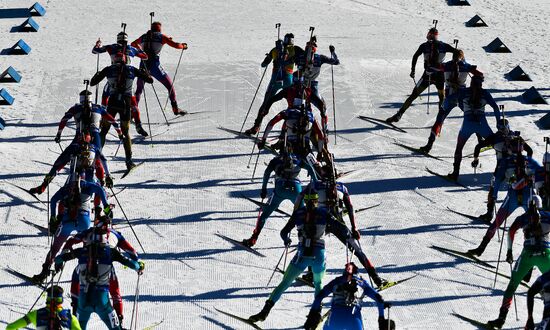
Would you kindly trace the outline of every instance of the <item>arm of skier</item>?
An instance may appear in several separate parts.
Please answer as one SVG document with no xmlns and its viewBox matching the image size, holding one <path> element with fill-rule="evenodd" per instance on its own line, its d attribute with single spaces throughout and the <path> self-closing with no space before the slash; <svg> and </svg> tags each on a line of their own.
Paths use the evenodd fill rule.
<svg viewBox="0 0 550 330">
<path fill-rule="evenodd" d="M 37 311 L 33 310 L 26 314 L 24 316 L 17 320 L 7 325 L 6 330 L 15 330 L 27 327 L 27 325 L 32 324 L 36 326 L 37 315 Z"/>
<path fill-rule="evenodd" d="M 143 42 L 143 36 L 145 35 L 140 36 L 138 39 L 137 39 L 130 43 L 131 46 L 136 48 L 142 50 L 141 45 Z"/>
<path fill-rule="evenodd" d="M 276 50 L 274 47 L 273 49 L 268 52 L 270 53 L 266 53 L 266 57 L 264 59 L 261 64 L 261 67 L 267 67 L 271 62 L 276 55 L 274 55 L 276 51 Z"/>
<path fill-rule="evenodd" d="M 339 282 L 341 278 L 337 277 L 324 286 L 320 292 L 316 295 L 312 304 L 310 311 L 321 311 L 321 308 L 322 300 L 330 295 L 333 291 L 335 285 Z"/>
<path fill-rule="evenodd" d="M 151 84 L 153 83 L 153 79 L 151 75 L 146 71 L 144 69 L 140 69 L 134 68 L 135 72 L 137 77 L 142 79 L 146 82 Z"/>
<path fill-rule="evenodd" d="M 414 54 L 412 58 L 411 69 L 411 77 L 414 77 L 415 70 L 418 58 L 423 53 L 422 49 L 422 45 L 420 45 L 416 52 Z"/>
<path fill-rule="evenodd" d="M 316 104 L 323 104 L 322 109 L 319 109 L 321 117 L 322 123 L 323 128 L 327 127 L 328 122 L 328 118 L 326 112 L 326 108 L 324 100 L 320 98 L 317 94 L 311 93 L 310 95 L 310 99 L 311 103 Z"/>
<path fill-rule="evenodd" d="M 135 47 L 130 45 L 131 46 L 127 46 L 127 50 L 129 55 L 133 57 L 137 57 L 143 60 L 147 60 L 148 59 L 148 55 L 140 48 Z"/>
<path fill-rule="evenodd" d="M 353 233 L 357 230 L 355 218 L 354 211 L 349 192 L 348 193 L 347 187 L 343 186 L 343 199 L 344 205 L 348 214 L 352 230 Z"/>
<path fill-rule="evenodd" d="M 476 159 L 478 158 L 482 148 L 494 145 L 494 135 L 490 135 L 489 137 L 480 142 L 475 146 L 474 153 L 474 159 Z"/>
<path fill-rule="evenodd" d="M 317 137 L 317 146 L 318 150 L 323 150 L 325 143 L 326 139 L 328 139 L 328 136 L 325 136 L 325 135 L 321 129 L 317 120 L 314 120 L 313 125 L 313 132 Z M 322 152 L 319 152 L 318 157 L 319 160 L 322 155 Z"/>
<path fill-rule="evenodd" d="M 290 240 L 289 236 L 291 231 L 294 227 L 296 222 L 295 221 L 294 216 L 294 212 L 293 214 L 289 219 L 283 228 L 281 229 L 280 234 L 281 239 L 285 242 L 285 246 L 286 245 L 291 243 L 288 243 Z"/>
<path fill-rule="evenodd" d="M 90 82 L 90 86 L 95 86 L 105 78 L 107 74 L 107 69 L 110 67 L 105 67 L 100 71 L 95 74 L 94 75 L 91 79 Z"/>
<path fill-rule="evenodd" d="M 66 126 L 67 123 L 70 118 L 74 117 L 74 115 L 76 111 L 76 106 L 73 106 L 65 113 L 58 126 L 58 130 L 57 134 L 60 135 L 61 135 L 63 130 Z"/>
<path fill-rule="evenodd" d="M 321 63 L 322 64 L 339 65 L 340 63 L 338 58 L 335 52 L 333 52 L 332 54 L 331 52 L 331 57 L 326 56 L 324 55 L 320 55 L 320 59 Z"/>
<path fill-rule="evenodd" d="M 265 142 L 269 134 L 275 125 L 280 121 L 284 119 L 285 119 L 284 111 L 282 111 L 269 121 L 265 129 L 262 137 L 261 140 Z"/>
<path fill-rule="evenodd" d="M 379 317 L 384 317 L 384 308 L 385 306 L 384 301 L 381 295 L 377 292 L 363 279 L 361 279 L 361 280 L 357 282 L 361 287 L 366 295 L 372 299 L 376 302 L 378 311 Z"/>
<path fill-rule="evenodd" d="M 52 197 L 50 201 L 50 210 L 51 214 L 50 217 L 54 217 L 56 216 L 57 208 L 56 206 L 59 201 L 64 197 L 66 190 L 67 189 L 62 188 L 56 192 Z"/>
<path fill-rule="evenodd" d="M 523 141 L 523 148 L 529 158 L 532 158 L 533 154 L 533 152 L 532 148 L 528 145 L 526 141 Z"/>
<path fill-rule="evenodd" d="M 101 150 L 97 150 L 97 157 L 99 157 L 99 159 L 104 169 L 105 174 L 106 176 L 110 176 L 111 174 L 109 170 L 108 164 L 106 158 Z M 102 188 L 101 190 L 103 190 Z"/>
<path fill-rule="evenodd" d="M 262 191 L 266 191 L 267 189 L 267 185 L 272 172 L 275 170 L 276 165 L 278 162 L 278 158 L 273 158 L 270 162 L 266 168 L 264 172 L 262 186 Z"/>
<path fill-rule="evenodd" d="M 94 182 L 82 181 L 81 182 L 81 187 L 84 189 L 89 189 L 91 194 L 96 194 L 94 195 L 99 196 L 103 205 L 105 210 L 106 210 L 110 209 L 109 204 L 107 200 L 106 194 L 103 188 L 98 184 Z"/>
<path fill-rule="evenodd" d="M 500 110 L 498 106 L 494 100 L 491 94 L 486 90 L 484 90 L 484 95 L 488 105 L 492 107 L 494 111 L 494 115 L 497 122 L 498 124 L 501 120 L 501 115 Z"/>
<path fill-rule="evenodd" d="M 114 117 L 106 111 L 105 107 L 102 106 L 101 109 L 101 113 L 102 119 L 103 119 L 111 124 L 115 129 L 119 137 L 122 136 L 122 132 L 118 123 Z"/>
<path fill-rule="evenodd" d="M 111 249 L 112 257 L 113 261 L 117 261 L 125 266 L 134 270 L 137 272 L 143 270 L 143 263 L 139 261 L 136 261 L 126 257 L 117 250 L 112 248 Z"/>
<path fill-rule="evenodd" d="M 71 314 L 71 330 L 81 330 L 81 327 L 78 318 L 74 315 Z"/>
<path fill-rule="evenodd" d="M 116 247 L 119 248 L 127 254 L 132 260 L 137 261 L 138 261 L 139 257 L 137 252 L 133 247 L 125 238 L 121 233 L 113 229 L 111 229 L 111 234 L 115 235 L 117 238 L 117 243 Z"/>
<path fill-rule="evenodd" d="M 513 246 L 513 241 L 517 230 L 522 227 L 522 222 L 523 217 L 519 216 L 514 221 L 512 225 L 510 226 L 507 237 L 508 249 L 508 251 L 511 251 Z"/>
<path fill-rule="evenodd" d="M 170 46 L 171 47 L 178 49 L 187 49 L 187 44 L 185 43 L 178 43 L 173 41 L 172 37 L 169 37 L 163 34 L 162 37 L 162 44 L 166 44 Z"/>
</svg>

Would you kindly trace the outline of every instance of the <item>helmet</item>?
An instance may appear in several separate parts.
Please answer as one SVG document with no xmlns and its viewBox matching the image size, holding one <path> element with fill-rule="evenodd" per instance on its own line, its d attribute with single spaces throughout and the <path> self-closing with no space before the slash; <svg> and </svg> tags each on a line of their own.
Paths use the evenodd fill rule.
<svg viewBox="0 0 550 330">
<path fill-rule="evenodd" d="M 287 33 L 286 35 L 285 33 L 283 44 L 286 45 L 293 45 L 294 43 L 294 37 L 293 33 Z"/>
<path fill-rule="evenodd" d="M 465 59 L 463 50 L 461 49 L 457 49 L 453 54 L 453 61 L 461 61 Z"/>
<path fill-rule="evenodd" d="M 504 136 L 508 136 L 510 133 L 510 127 L 509 123 L 507 119 L 503 119 L 497 124 L 497 128 Z"/>
<path fill-rule="evenodd" d="M 109 238 L 110 230 L 109 229 L 111 225 L 111 219 L 107 216 L 103 215 L 98 218 L 98 220 L 90 232 L 85 239 L 86 246 L 94 243 L 105 246 L 109 244 Z"/>
<path fill-rule="evenodd" d="M 151 24 L 151 31 L 154 32 L 161 32 L 161 28 L 162 24 L 160 22 L 156 21 Z"/>
<path fill-rule="evenodd" d="M 427 34 L 426 38 L 429 40 L 437 40 L 438 38 L 438 31 L 435 27 L 431 27 L 433 28 L 430 28 Z"/>
<path fill-rule="evenodd" d="M 308 208 L 315 208 L 317 205 L 319 199 L 319 195 L 317 191 L 311 186 L 309 186 L 306 190 L 303 196 L 303 198 Z"/>
<path fill-rule="evenodd" d="M 471 78 L 471 87 L 481 87 L 484 80 L 484 76 L 481 74 L 474 74 Z"/>
<path fill-rule="evenodd" d="M 92 93 L 88 90 L 82 90 L 79 95 L 80 99 L 80 103 L 82 104 L 86 103 L 91 102 L 91 97 Z"/>
<path fill-rule="evenodd" d="M 62 287 L 55 285 L 50 287 L 46 290 L 47 295 L 46 298 L 46 305 L 53 309 L 54 310 L 62 307 L 60 307 L 63 302 L 63 294 L 64 292 Z"/>
<path fill-rule="evenodd" d="M 344 271 L 344 275 L 351 275 L 358 274 L 359 271 L 357 265 L 353 262 L 348 262 L 345 266 Z"/>
<path fill-rule="evenodd" d="M 124 32 L 121 31 L 121 32 L 117 34 L 117 42 L 118 44 L 122 44 L 127 43 L 128 39 L 128 35 Z"/>
</svg>

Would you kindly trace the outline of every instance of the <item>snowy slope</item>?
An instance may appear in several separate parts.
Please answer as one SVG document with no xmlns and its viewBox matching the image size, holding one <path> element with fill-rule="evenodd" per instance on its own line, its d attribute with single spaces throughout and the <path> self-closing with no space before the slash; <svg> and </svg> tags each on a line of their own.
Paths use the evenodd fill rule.
<svg viewBox="0 0 550 330">
<path fill-rule="evenodd" d="M 306 43 L 308 26 L 316 26 L 320 53 L 328 54 L 328 44 L 334 45 L 343 65 L 334 68 L 339 144 L 331 146 L 341 170 L 360 170 L 344 179 L 358 208 L 381 202 L 381 206 L 358 215 L 362 245 L 384 278 L 397 279 L 417 273 L 417 278 L 383 293 L 385 299 L 396 303 L 391 313 L 401 329 L 472 328 L 449 314 L 456 311 L 484 321 L 496 317 L 506 282 L 498 278 L 495 290 L 491 273 L 428 248 L 432 243 L 464 250 L 476 246 L 487 228 L 445 211 L 447 206 L 472 214 L 484 213 L 487 186 L 494 164 L 494 156 L 481 157 L 481 172 L 475 178 L 467 160 L 463 161 L 462 180 L 473 189 L 467 191 L 428 174 L 425 167 L 444 173 L 452 169 L 452 155 L 461 118 L 460 110 L 454 110 L 432 152 L 445 158 L 444 162 L 417 156 L 394 145 L 394 139 L 417 146 L 425 144 L 437 109 L 434 102 L 426 115 L 426 94 L 404 116 L 399 124 L 410 133 L 402 134 L 354 118 L 360 114 L 385 118 L 394 113 L 413 87 L 409 74 L 411 56 L 424 39 L 433 19 L 438 19 L 441 39 L 450 43 L 457 37 L 469 60 L 485 73 L 486 84 L 499 104 L 504 104 L 513 129 L 521 130 L 540 160 L 543 151 L 542 132 L 534 124 L 550 107 L 520 104 L 519 95 L 533 84 L 549 99 L 547 15 L 550 5 L 547 1 L 471 1 L 472 7 L 449 7 L 444 1 L 398 0 L 276 1 L 123 1 L 111 2 L 58 0 L 44 3 L 47 15 L 36 19 L 40 26 L 39 33 L 7 33 L 24 19 L 0 19 L 1 48 L 9 47 L 21 37 L 33 48 L 29 56 L 0 56 L 0 69 L 12 65 L 24 76 L 21 84 L 3 84 L 16 99 L 12 107 L 0 107 L 0 114 L 10 126 L 0 133 L 0 179 L 29 187 L 39 184 L 57 155 L 53 139 L 59 119 L 76 100 L 84 79 L 89 79 L 96 70 L 96 57 L 90 51 L 99 36 L 105 43 L 114 42 L 121 22 L 126 22 L 131 41 L 146 30 L 151 10 L 163 24 L 165 33 L 189 44 L 178 73 L 176 88 L 181 106 L 191 111 L 212 111 L 187 117 L 153 140 L 134 144 L 134 158 L 147 163 L 123 180 L 116 180 L 116 187 L 129 187 L 118 196 L 145 249 L 146 274 L 141 278 L 138 329 L 163 319 L 162 329 L 244 329 L 248 327 L 215 312 L 213 306 L 247 316 L 260 310 L 272 289 L 264 287 L 283 249 L 278 233 L 286 218 L 275 214 L 268 222 L 256 247 L 268 257 L 261 258 L 233 247 L 213 234 L 217 232 L 241 239 L 250 236 L 257 216 L 256 206 L 238 196 L 259 197 L 260 180 L 250 181 L 252 169 L 246 167 L 252 143 L 217 129 L 218 125 L 239 129 L 262 72 L 259 64 L 277 36 L 273 25 L 281 21 L 284 32 L 294 32 L 298 46 Z M 8 265 L 29 275 L 37 273 L 46 254 L 47 239 L 19 220 L 23 218 L 46 225 L 46 211 L 28 195 L 7 184 L 0 184 L 0 266 Z M 262 327 L 273 329 L 301 327 L 313 297 L 312 289 L 295 285 L 284 294 Z M 30 307 L 40 292 L 0 269 L 0 321 L 15 320 Z M 345 261 L 345 248 L 332 236 L 327 241 L 327 280 L 339 274 Z M 131 271 L 118 268 L 129 322 L 137 276 Z M 146 89 L 153 133 L 166 130 L 159 107 L 150 88 Z M 512 310 L 505 327 L 523 327 L 526 312 L 524 287 L 518 288 L 519 323 Z M 502 76 L 519 63 L 533 79 L 533 83 L 509 82 Z M 512 49 L 512 54 L 488 54 L 481 48 L 498 36 Z M 180 53 L 175 49 L 164 48 L 162 58 L 165 69 L 173 75 Z M 325 69 L 319 79 L 322 94 L 331 105 L 330 69 Z M 466 28 L 463 23 L 478 13 L 490 26 L 486 28 Z M 494 238 L 482 259 L 496 263 L 499 244 Z M 369 302 L 363 313 L 368 326 L 375 328 L 376 311 Z M 33 1 L 2 1 L 0 8 L 29 7 Z M 121 155 L 109 162 L 113 172 L 125 169 Z M 128 228 L 121 226 L 123 234 L 137 247 L 137 242 Z M 105 154 L 113 155 L 117 145 L 115 140 L 105 146 Z M 163 104 L 167 93 L 157 81 L 156 88 Z M 269 156 L 261 155 L 258 173 L 262 173 Z M 64 180 L 61 175 L 51 184 L 51 194 Z M 96 316 L 90 323 L 91 330 L 103 328 Z M 64 130 L 64 146 L 70 141 L 72 130 Z M 541 302 L 537 302 L 535 314 L 541 316 Z M 109 63 L 107 56 L 101 56 L 101 67 Z M 282 109 L 280 104 L 272 108 L 271 115 Z M 503 273 L 509 272 L 507 264 L 501 264 Z M 147 118 L 142 98 L 142 118 Z M 464 150 L 473 150 L 473 139 Z M 282 276 L 276 274 L 272 287 Z M 517 239 L 516 254 L 522 249 Z M 114 210 L 122 222 L 120 209 Z M 282 208 L 292 209 L 288 201 Z M 67 270 L 62 279 L 71 278 Z"/>
</svg>

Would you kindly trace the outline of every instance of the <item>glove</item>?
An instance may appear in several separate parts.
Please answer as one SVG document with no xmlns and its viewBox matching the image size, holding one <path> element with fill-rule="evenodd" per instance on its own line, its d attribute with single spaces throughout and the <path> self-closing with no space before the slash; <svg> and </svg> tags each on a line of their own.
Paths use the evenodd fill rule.
<svg viewBox="0 0 550 330">
<path fill-rule="evenodd" d="M 138 260 L 139 267 L 138 274 L 141 275 L 142 275 L 145 267 L 145 263 L 144 262 L 140 260 L 139 262 Z"/>
<path fill-rule="evenodd" d="M 514 263 L 513 262 L 513 254 L 511 249 L 510 248 L 507 252 L 506 258 L 506 262 L 508 262 L 510 264 Z"/>
<path fill-rule="evenodd" d="M 392 304 L 388 302 L 385 302 L 384 300 L 383 306 L 384 304 L 384 309 L 389 308 L 393 307 L 392 306 Z"/>
<path fill-rule="evenodd" d="M 119 134 L 118 135 L 119 140 L 121 140 L 121 142 L 124 138 L 124 135 L 121 133 Z"/>
<path fill-rule="evenodd" d="M 359 240 L 361 236 L 360 235 L 359 231 L 356 230 L 356 228 L 352 228 L 352 236 L 354 239 Z"/>
<path fill-rule="evenodd" d="M 291 245 L 292 241 L 288 235 L 283 235 L 285 234 L 281 233 L 281 239 L 283 240 L 284 244 L 285 247 L 289 247 Z"/>
<path fill-rule="evenodd" d="M 304 329 L 309 330 L 313 330 L 317 328 L 317 326 L 321 320 L 321 314 L 320 310 L 317 310 L 311 309 L 304 324 Z"/>
<path fill-rule="evenodd" d="M 330 53 L 334 53 L 335 49 L 336 48 L 332 45 L 330 45 L 329 48 Z"/>
<path fill-rule="evenodd" d="M 113 218 L 113 214 L 112 209 L 115 207 L 113 206 L 115 205 L 112 204 L 108 205 L 108 206 L 104 208 L 104 212 L 106 216 L 112 219 Z"/>
<path fill-rule="evenodd" d="M 181 49 L 185 49 L 184 50 L 188 49 L 188 45 L 185 43 L 181 43 L 180 45 Z"/>
<path fill-rule="evenodd" d="M 394 330 L 395 328 L 395 322 L 392 320 L 389 321 L 390 325 L 388 329 L 388 319 L 386 319 L 383 317 L 379 317 L 378 321 L 380 330 Z"/>
<path fill-rule="evenodd" d="M 471 164 L 472 167 L 476 168 L 479 164 L 479 160 L 476 156 L 476 159 L 475 157 Z"/>
<path fill-rule="evenodd" d="M 105 178 L 106 187 L 109 188 L 113 188 L 113 178 L 109 175 L 108 174 Z"/>
<path fill-rule="evenodd" d="M 262 200 L 266 198 L 267 196 L 267 190 L 266 188 L 262 188 L 260 195 L 260 196 Z"/>
<path fill-rule="evenodd" d="M 98 40 L 96 42 L 95 47 L 97 48 L 101 47 L 101 43 L 102 45 L 101 40 L 99 37 Z"/>
<path fill-rule="evenodd" d="M 104 178 L 98 178 L 100 186 L 104 187 L 105 186 L 105 182 Z"/>
<path fill-rule="evenodd" d="M 260 150 L 261 150 L 265 148 L 266 141 L 264 140 L 266 139 L 263 139 L 261 140 L 257 143 L 259 151 Z"/>
<path fill-rule="evenodd" d="M 410 77 L 414 79 L 415 77 L 415 70 L 411 70 L 410 75 Z"/>
<path fill-rule="evenodd" d="M 63 267 L 63 263 L 55 263 L 55 264 L 54 268 L 56 273 L 58 273 Z"/>
<path fill-rule="evenodd" d="M 54 139 L 54 142 L 59 144 L 61 139 L 61 133 L 57 133 Z"/>
</svg>

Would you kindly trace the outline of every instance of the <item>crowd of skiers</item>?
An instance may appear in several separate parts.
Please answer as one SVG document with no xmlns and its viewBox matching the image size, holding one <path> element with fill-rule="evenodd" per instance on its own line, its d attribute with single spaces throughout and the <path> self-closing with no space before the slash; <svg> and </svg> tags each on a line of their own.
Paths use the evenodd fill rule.
<svg viewBox="0 0 550 330">
<path fill-rule="evenodd" d="M 323 320 L 325 329 L 364 329 L 360 307 L 365 294 L 377 303 L 380 329 L 395 329 L 395 322 L 384 314 L 391 306 L 378 292 L 399 283 L 382 279 L 361 247 L 355 213 L 347 187 L 340 181 L 333 154 L 329 151 L 328 108 L 319 91 L 318 80 L 323 64 L 340 65 L 333 45 L 328 46 L 330 56 L 318 54 L 317 39 L 312 32 L 304 48 L 295 45 L 292 32 L 278 39 L 261 64 L 266 70 L 272 62 L 271 78 L 253 126 L 241 134 L 252 138 L 260 151 L 266 149 L 275 155 L 265 170 L 260 194 L 262 208 L 251 236 L 239 242 L 250 250 L 257 242 L 267 219 L 286 199 L 294 204 L 293 214 L 279 233 L 287 254 L 292 242 L 289 235 L 295 227 L 299 236 L 296 251 L 279 284 L 272 292 L 261 310 L 243 321 L 251 323 L 265 320 L 286 289 L 297 279 L 312 284 L 315 293 L 304 325 L 305 329 L 316 329 Z M 122 329 L 123 309 L 119 283 L 113 262 L 119 262 L 142 275 L 144 266 L 136 251 L 118 230 L 113 229 L 113 205 L 107 200 L 116 196 L 113 190 L 114 181 L 102 150 L 112 125 L 125 150 L 127 174 L 133 169 L 130 121 L 134 122 L 137 132 L 143 136 L 149 135 L 142 124 L 138 107 L 145 83 L 153 83 L 153 77 L 167 88 L 174 116 L 187 114 L 178 105 L 172 81 L 160 64 L 160 53 L 164 44 L 184 51 L 188 44 L 176 42 L 162 33 L 160 22 L 152 22 L 150 29 L 129 45 L 126 31 L 119 32 L 116 44 L 104 45 L 98 40 L 92 50 L 93 54 L 109 53 L 112 63 L 85 81 L 86 87 L 80 94 L 80 102 L 69 109 L 61 120 L 54 140 L 59 144 L 64 127 L 71 118 L 75 121 L 76 131 L 73 140 L 62 152 L 40 185 L 29 190 L 30 194 L 41 195 L 60 171 L 69 164 L 69 173 L 62 187 L 54 193 L 49 203 L 51 217 L 47 227 L 52 241 L 40 272 L 30 279 L 43 287 L 47 295 L 46 307 L 32 311 L 9 325 L 7 329 L 18 329 L 31 323 L 47 329 L 86 329 L 91 313 L 97 313 L 109 329 Z M 438 29 L 429 29 L 426 42 L 421 44 L 413 57 L 410 76 L 414 79 L 417 60 L 423 54 L 424 71 L 410 95 L 396 114 L 385 121 L 392 125 L 399 121 L 410 105 L 427 88 L 435 84 L 439 99 L 437 116 L 426 145 L 417 150 L 429 154 L 449 112 L 457 106 L 464 112 L 463 122 L 458 135 L 452 172 L 446 177 L 455 183 L 459 177 L 463 148 L 471 135 L 476 134 L 478 141 L 471 166 L 477 168 L 481 150 L 490 147 L 495 150 L 497 158 L 487 202 L 487 212 L 478 218 L 491 223 L 499 189 L 507 185 L 507 195 L 478 247 L 467 252 L 473 258 L 482 254 L 499 228 L 516 209 L 521 207 L 525 211 L 509 226 L 506 262 L 513 263 L 513 240 L 518 228 L 523 230 L 525 238 L 523 251 L 517 260 L 504 295 L 498 318 L 487 323 L 487 327 L 502 328 L 515 291 L 522 280 L 528 279 L 534 266 L 544 273 L 530 289 L 527 297 L 528 313 L 527 329 L 534 329 L 533 307 L 535 294 L 542 291 L 545 304 L 550 302 L 550 215 L 550 153 L 545 154 L 541 165 L 533 156 L 533 151 L 517 131 L 513 131 L 503 111 L 483 87 L 484 77 L 475 65 L 467 64 L 463 50 L 438 40 Z M 342 275 L 323 286 L 328 248 L 323 238 L 332 233 L 346 248 L 348 255 Z M 78 259 L 71 281 L 71 311 L 63 308 L 63 289 L 56 284 L 55 275 L 63 271 L 66 261 Z M 260 135 L 262 123 L 273 103 L 285 99 L 285 109 L 271 118 Z M 100 104 L 93 103 L 89 86 L 96 86 L 107 77 L 107 83 L 103 89 Z M 487 104 L 494 110 L 496 133 L 488 123 L 485 112 Z M 332 293 L 330 313 L 321 315 L 321 302 Z M 359 268 L 352 260 L 354 255 L 371 279 L 371 285 L 359 275 Z M 280 121 L 282 130 L 268 144 L 273 129 Z M 140 68 L 130 65 L 130 56 L 141 58 Z M 550 324 L 550 310 L 545 307 L 543 325 Z M 274 173 L 274 187 L 268 198 L 268 181 Z M 445 62 L 445 53 L 452 53 L 452 60 Z M 303 169 L 308 174 L 308 183 L 301 175 Z M 133 81 L 137 78 L 137 89 L 133 90 Z M 350 223 L 349 228 L 345 223 L 346 214 Z"/>
<path fill-rule="evenodd" d="M 550 221 L 550 153 L 546 152 L 542 158 L 542 165 L 534 157 L 532 149 L 521 136 L 519 131 L 512 130 L 509 120 L 505 116 L 503 106 L 498 106 L 488 91 L 483 88 L 484 76 L 476 66 L 466 62 L 464 52 L 457 48 L 458 39 L 453 46 L 438 40 L 438 31 L 435 27 L 428 30 L 427 41 L 421 44 L 413 56 L 410 76 L 414 79 L 416 63 L 419 56 L 424 55 L 424 72 L 410 95 L 396 114 L 388 118 L 386 122 L 393 125 L 400 120 L 407 109 L 422 92 L 431 85 L 435 85 L 439 98 L 437 116 L 426 145 L 416 149 L 420 153 L 429 154 L 436 138 L 440 133 L 445 119 L 453 108 L 458 106 L 463 112 L 463 121 L 458 136 L 454 156 L 453 171 L 445 177 L 450 181 L 458 182 L 463 149 L 468 139 L 475 133 L 478 139 L 471 165 L 475 170 L 479 165 L 479 155 L 482 149 L 494 149 L 496 156 L 496 165 L 490 184 L 487 202 L 487 212 L 478 218 L 491 224 L 479 246 L 466 254 L 474 258 L 481 255 L 499 228 L 516 209 L 521 207 L 524 213 L 513 222 L 508 231 L 508 249 L 506 255 L 506 261 L 512 264 L 514 260 L 512 247 L 515 234 L 518 229 L 523 229 L 525 238 L 523 251 L 513 267 L 510 282 L 505 291 L 498 318 L 484 324 L 489 328 L 500 328 L 504 325 L 516 288 L 522 280 L 529 280 L 532 269 L 536 266 L 543 274 L 529 291 L 528 306 L 529 315 L 526 329 L 534 329 L 533 313 L 533 296 L 548 286 L 550 275 Z M 507 186 L 507 195 L 497 212 L 493 222 L 496 201 L 499 190 Z M 496 131 L 493 131 L 487 121 L 485 110 L 486 105 L 493 109 L 496 123 Z M 540 329 L 545 329 L 550 323 L 550 313 L 545 309 Z M 446 53 L 452 53 L 452 60 L 444 62 Z M 544 295 L 545 307 L 550 299 Z M 470 84 L 467 88 L 467 79 L 470 75 Z M 549 142 L 545 137 L 547 147 Z"/>
<path fill-rule="evenodd" d="M 48 233 L 51 237 L 51 243 L 40 273 L 27 279 L 43 288 L 47 296 L 45 308 L 34 310 L 7 326 L 8 329 L 20 329 L 32 323 L 39 329 L 85 329 L 92 313 L 97 313 L 108 329 L 122 329 L 122 322 L 124 318 L 122 296 L 114 262 L 120 263 L 142 275 L 145 265 L 136 251 L 120 232 L 113 228 L 114 205 L 109 203 L 108 198 L 116 196 L 113 190 L 114 181 L 102 151 L 107 135 L 112 124 L 125 150 L 127 174 L 136 166 L 132 160 L 132 150 L 129 126 L 132 118 L 139 134 L 147 136 L 141 121 L 138 106 L 145 82 L 153 84 L 153 76 L 167 88 L 174 115 L 186 115 L 178 106 L 172 81 L 160 64 L 160 53 L 164 44 L 183 51 L 187 48 L 187 44 L 174 42 L 171 38 L 162 33 L 160 22 L 152 22 L 150 29 L 130 44 L 125 30 L 117 34 L 117 43 L 103 46 L 99 39 L 92 50 L 93 54 L 109 53 L 112 64 L 99 71 L 99 56 L 97 72 L 90 80 L 85 80 L 85 89 L 79 94 L 80 100 L 66 112 L 60 122 L 54 141 L 59 144 L 64 129 L 70 119 L 74 120 L 76 131 L 71 143 L 64 149 L 40 185 L 28 190 L 33 195 L 42 195 L 57 174 L 68 165 L 69 173 L 62 187 L 54 193 L 48 205 L 50 214 Z M 63 271 L 65 263 L 73 259 L 79 260 L 72 276 L 70 292 L 72 311 L 63 308 L 63 290 L 58 284 L 55 275 Z M 107 81 L 99 104 L 92 102 L 92 93 L 88 88 L 100 83 L 105 77 Z M 130 57 L 141 58 L 140 68 L 130 65 Z M 133 91 L 133 81 L 137 78 L 137 89 Z M 118 113 L 120 124 L 114 119 Z"/>
</svg>

